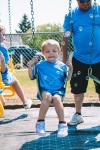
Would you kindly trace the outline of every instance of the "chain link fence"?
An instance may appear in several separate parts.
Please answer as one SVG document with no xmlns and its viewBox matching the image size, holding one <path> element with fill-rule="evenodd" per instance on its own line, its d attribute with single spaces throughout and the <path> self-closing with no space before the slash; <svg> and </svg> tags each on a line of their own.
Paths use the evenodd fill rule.
<svg viewBox="0 0 100 150">
<path fill-rule="evenodd" d="M 29 79 L 28 74 L 28 63 L 36 53 L 41 51 L 41 45 L 44 40 L 49 39 L 53 39 L 57 40 L 60 44 L 61 46 L 62 40 L 62 32 L 50 33 L 51 32 L 45 33 L 47 32 L 44 32 L 40 33 L 35 33 L 33 37 L 31 33 L 25 34 L 13 34 L 12 37 L 12 44 L 11 46 L 9 45 L 10 41 L 9 35 L 6 35 L 6 39 L 5 43 L 7 46 L 8 47 L 10 56 L 12 56 L 14 65 L 15 67 L 15 75 L 21 84 L 26 97 L 31 99 L 36 100 L 37 88 L 36 82 L 34 79 L 33 81 Z M 89 80 L 89 84 L 87 92 L 85 95 L 86 99 L 87 102 L 87 99 L 91 99 L 95 102 L 97 99 L 97 95 L 95 92 L 94 85 L 92 80 Z M 69 103 L 72 102 L 73 102 L 73 94 L 71 94 L 70 89 L 70 83 L 68 82 L 67 86 L 67 90 L 66 94 L 65 101 Z M 70 58 L 72 57 L 73 47 L 71 42 L 70 45 Z M 19 99 L 17 95 L 16 95 L 13 97 L 7 99 L 11 99 L 15 100 L 15 103 Z M 62 61 L 62 52 L 58 60 Z"/>
</svg>

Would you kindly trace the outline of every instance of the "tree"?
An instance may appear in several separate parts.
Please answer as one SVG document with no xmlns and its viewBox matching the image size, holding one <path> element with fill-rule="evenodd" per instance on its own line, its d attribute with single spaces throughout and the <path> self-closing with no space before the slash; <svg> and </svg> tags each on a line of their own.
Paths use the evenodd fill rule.
<svg viewBox="0 0 100 150">
<path fill-rule="evenodd" d="M 19 24 L 18 25 L 18 26 L 20 30 L 21 31 L 17 31 L 16 29 L 16 33 L 25 33 L 31 28 L 31 24 L 29 20 L 27 15 L 25 13 L 22 17 L 22 18 Z"/>
<path fill-rule="evenodd" d="M 36 32 L 61 32 L 62 31 L 62 27 L 61 24 L 53 24 L 47 23 L 49 24 L 38 25 L 36 28 Z"/>
<path fill-rule="evenodd" d="M 34 36 L 30 35 L 24 35 L 23 42 L 24 44 L 28 45 L 33 48 L 38 49 L 36 50 L 41 51 L 41 45 L 44 40 L 49 39 L 53 39 L 57 40 L 61 45 L 62 38 L 62 35 L 61 30 L 62 32 L 62 28 L 61 24 L 53 24 L 47 23 L 49 24 L 38 25 L 35 30 L 36 34 L 32 35 Z M 30 29 L 26 32 L 29 33 L 29 32 L 32 33 L 32 30 Z"/>
</svg>

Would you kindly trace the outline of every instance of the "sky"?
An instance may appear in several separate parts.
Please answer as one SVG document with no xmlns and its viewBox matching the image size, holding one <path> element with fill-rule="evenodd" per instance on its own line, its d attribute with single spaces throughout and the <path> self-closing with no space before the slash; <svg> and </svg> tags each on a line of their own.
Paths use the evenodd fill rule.
<svg viewBox="0 0 100 150">
<path fill-rule="evenodd" d="M 34 26 L 45 24 L 49 23 L 54 24 L 52 23 L 59 24 L 57 23 L 63 24 L 65 14 L 69 11 L 68 10 L 69 0 L 33 0 L 34 19 Z M 30 4 L 31 0 L 10 0 L 10 8 L 11 16 L 10 14 L 11 20 L 11 29 L 12 33 L 16 33 L 14 29 L 19 30 L 18 26 L 18 22 L 19 24 L 21 20 L 23 15 L 26 14 L 31 22 L 32 15 L 31 17 L 31 6 Z M 8 4 L 8 0 L 0 0 L 0 24 L 4 25 L 6 29 L 6 32 L 9 33 L 9 17 Z M 76 7 L 77 5 L 77 4 L 76 0 L 72 0 L 72 8 Z M 100 3 L 100 0 L 98 0 L 96 1 Z"/>
</svg>

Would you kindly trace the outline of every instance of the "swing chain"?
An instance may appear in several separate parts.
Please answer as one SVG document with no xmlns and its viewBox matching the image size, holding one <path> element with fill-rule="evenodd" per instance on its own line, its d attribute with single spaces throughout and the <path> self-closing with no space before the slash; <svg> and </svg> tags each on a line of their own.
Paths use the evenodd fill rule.
<svg viewBox="0 0 100 150">
<path fill-rule="evenodd" d="M 34 47 L 36 47 L 35 44 L 35 32 L 34 21 L 34 17 L 33 4 L 33 0 L 31 0 L 30 5 L 31 3 L 31 17 L 32 29 L 32 42 Z"/>
<path fill-rule="evenodd" d="M 92 79 L 97 83 L 100 84 L 100 80 L 92 74 L 92 61 L 93 49 L 94 39 L 94 35 L 95 21 L 95 17 L 96 13 L 95 15 L 96 9 L 96 0 L 94 0 L 93 10 L 93 14 L 92 27 L 92 33 L 91 38 L 92 36 L 91 43 L 90 56 L 90 66 L 88 70 L 88 76 Z"/>
<path fill-rule="evenodd" d="M 96 0 L 94 0 L 93 10 L 93 14 L 92 27 L 91 40 L 90 54 L 90 66 L 88 70 L 88 75 L 92 74 L 92 60 L 93 50 L 94 38 L 94 34 L 95 22 L 95 18 L 96 4 Z"/>
<path fill-rule="evenodd" d="M 12 45 L 12 40 L 11 27 L 11 13 L 10 0 L 8 0 L 8 8 L 9 20 L 9 32 L 10 36 L 9 34 L 10 38 L 10 48 Z"/>
<path fill-rule="evenodd" d="M 70 28 L 71 18 L 71 13 L 72 9 L 71 6 L 72 0 L 69 0 L 69 6 L 68 11 L 69 9 L 69 13 L 68 18 L 69 16 L 68 25 L 69 30 L 70 32 Z"/>
<path fill-rule="evenodd" d="M 31 20 L 32 24 L 32 28 L 33 36 L 35 31 L 34 24 L 34 17 L 33 4 L 33 0 L 30 1 L 31 9 L 31 17 L 32 15 Z"/>
<path fill-rule="evenodd" d="M 70 29 L 71 31 L 71 26 L 70 28 L 71 24 L 70 26 L 71 22 L 71 13 L 72 9 L 71 6 L 72 0 L 69 0 L 69 6 L 68 10 L 69 8 L 68 21 L 68 27 L 69 33 L 68 40 L 68 58 L 70 54 L 69 53 L 70 53 L 71 41 L 72 37 L 71 33 Z"/>
</svg>

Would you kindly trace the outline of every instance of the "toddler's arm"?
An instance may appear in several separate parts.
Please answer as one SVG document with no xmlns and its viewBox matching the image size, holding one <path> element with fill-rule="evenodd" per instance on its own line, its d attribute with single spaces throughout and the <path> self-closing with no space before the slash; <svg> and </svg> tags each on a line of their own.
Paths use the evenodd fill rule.
<svg viewBox="0 0 100 150">
<path fill-rule="evenodd" d="M 28 71 L 29 77 L 32 81 L 33 77 L 33 72 L 32 74 L 33 67 L 38 61 L 37 57 L 34 56 L 33 59 L 29 62 Z"/>
</svg>

